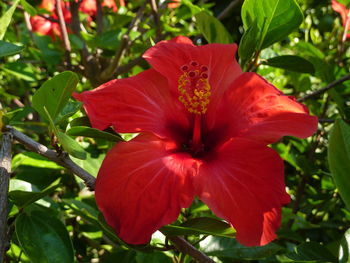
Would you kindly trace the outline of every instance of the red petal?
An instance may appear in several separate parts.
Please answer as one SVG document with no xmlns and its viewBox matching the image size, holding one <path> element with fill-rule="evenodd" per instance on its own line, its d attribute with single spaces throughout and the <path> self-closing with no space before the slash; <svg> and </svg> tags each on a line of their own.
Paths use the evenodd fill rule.
<svg viewBox="0 0 350 263">
<path fill-rule="evenodd" d="M 317 129 L 317 117 L 309 115 L 307 108 L 303 105 L 295 101 L 294 98 L 286 96 L 280 91 L 257 74 L 253 73 L 244 73 L 233 83 L 225 95 L 219 111 L 215 112 L 208 112 L 207 116 L 208 130 L 214 129 L 220 131 L 222 140 L 224 141 L 231 137 L 247 137 L 261 141 L 266 144 L 275 142 L 283 136 L 289 135 L 304 138 L 312 135 Z"/>
<path fill-rule="evenodd" d="M 50 21 L 42 17 L 38 16 L 35 16 L 30 18 L 30 24 L 31 22 L 33 32 L 36 32 L 43 35 L 52 35 L 52 29 L 53 23 Z"/>
<path fill-rule="evenodd" d="M 340 3 L 335 0 L 332 0 L 332 9 L 337 12 L 341 15 L 343 25 L 345 26 L 347 17 L 348 11 L 346 8 L 346 6 Z"/>
<path fill-rule="evenodd" d="M 148 242 L 153 232 L 163 226 L 176 220 L 181 208 L 187 207 L 191 204 L 194 194 L 192 180 L 193 174 L 196 170 L 196 162 L 188 154 L 180 153 L 174 153 L 175 145 L 171 142 L 161 140 L 153 135 L 141 135 L 129 142 L 117 144 L 107 155 L 98 174 L 95 191 L 96 201 L 106 220 L 115 230 L 120 238 L 131 244 L 143 244 Z"/>
<path fill-rule="evenodd" d="M 281 205 L 288 203 L 291 200 L 285 190 L 283 175 L 283 162 L 275 151 L 268 147 L 247 139 L 237 138 L 226 143 L 201 166 L 199 172 L 194 181 L 197 192 L 201 200 L 207 204 L 216 215 L 225 219 L 237 230 L 237 240 L 244 245 L 249 246 L 265 245 L 273 240 L 276 236 L 275 232 L 280 225 L 281 215 Z"/>
<path fill-rule="evenodd" d="M 91 91 L 87 91 L 80 94 L 74 94 L 75 98 L 83 102 L 86 111 L 93 127 L 103 130 L 109 126 L 113 125 L 118 132 L 135 132 L 148 131 L 153 132 L 160 136 L 170 136 L 169 133 L 181 133 L 181 130 L 185 130 L 189 127 L 188 114 L 180 102 L 171 96 L 166 79 L 152 69 L 150 69 L 130 78 L 112 80 Z"/>
<path fill-rule="evenodd" d="M 201 65 L 204 65 L 208 67 L 209 82 L 212 88 L 211 102 L 217 100 L 216 96 L 220 96 L 236 77 L 240 75 L 242 72 L 235 58 L 237 48 L 237 44 L 211 44 L 200 46 L 194 46 L 191 40 L 186 37 L 181 36 L 171 40 L 158 42 L 157 44 L 145 52 L 143 56 L 152 66 L 156 70 L 168 79 L 172 89 L 177 95 L 178 79 L 183 73 L 181 70 L 182 66 L 187 65 L 194 60 Z"/>
</svg>

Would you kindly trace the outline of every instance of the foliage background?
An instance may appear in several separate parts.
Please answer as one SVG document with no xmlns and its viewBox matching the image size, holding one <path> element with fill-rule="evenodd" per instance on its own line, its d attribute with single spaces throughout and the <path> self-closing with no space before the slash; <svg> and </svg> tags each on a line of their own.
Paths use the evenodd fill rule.
<svg viewBox="0 0 350 263">
<path fill-rule="evenodd" d="M 293 201 L 283 209 L 283 221 L 276 241 L 264 247 L 247 248 L 240 245 L 234 240 L 234 231 L 216 217 L 197 199 L 189 209 L 183 211 L 176 223 L 161 230 L 168 235 L 182 235 L 198 249 L 220 262 L 349 262 L 350 240 L 350 146 L 349 107 L 350 81 L 342 81 L 328 90 L 307 98 L 305 96 L 349 74 L 350 58 L 350 42 L 342 40 L 344 30 L 339 14 L 333 11 L 329 0 L 298 0 L 303 17 L 293 14 L 293 7 L 298 8 L 295 1 L 261 0 L 258 6 L 254 0 L 245 0 L 247 10 L 253 10 L 259 19 L 268 11 L 263 7 L 280 5 L 280 9 L 286 8 L 293 18 L 279 17 L 282 28 L 288 31 L 278 39 L 268 43 L 262 35 L 264 28 L 257 26 L 241 13 L 243 1 L 184 0 L 177 8 L 169 8 L 165 1 L 157 3 L 159 9 L 152 8 L 152 1 L 130 0 L 116 12 L 104 8 L 102 23 L 86 21 L 86 15 L 80 14 L 79 19 L 84 27 L 83 31 L 69 33 L 70 52 L 59 37 L 54 39 L 31 32 L 26 21 L 28 14 L 41 13 L 38 0 L 4 1 L 0 3 L 1 16 L 0 35 L 7 31 L 0 43 L 0 99 L 4 124 L 10 125 L 40 143 L 58 151 L 68 151 L 73 161 L 95 176 L 108 149 L 117 141 L 131 139 L 133 134 L 117 134 L 111 130 L 101 132 L 91 129 L 80 104 L 68 98 L 74 89 L 79 92 L 89 90 L 110 79 L 129 77 L 149 67 L 139 56 L 157 41 L 179 35 L 190 36 L 198 45 L 212 42 L 241 43 L 239 51 L 241 66 L 247 70 L 256 71 L 285 93 L 303 99 L 313 115 L 318 116 L 320 122 L 317 134 L 305 140 L 288 137 L 273 145 L 285 161 L 285 175 L 288 191 Z M 9 192 L 8 234 L 9 245 L 3 262 L 193 262 L 191 256 L 180 253 L 162 234 L 157 233 L 149 245 L 132 247 L 122 243 L 105 224 L 95 204 L 93 193 L 86 188 L 82 180 L 57 164 L 29 151 L 21 143 L 13 144 L 12 171 Z M 51 114 L 52 120 L 37 108 L 52 102 L 45 91 L 40 96 L 37 90 L 45 90 L 43 83 L 54 76 L 57 76 L 45 85 L 61 87 L 65 82 L 64 91 L 68 96 L 56 115 Z M 12 17 L 5 14 L 12 6 L 14 11 Z M 289 24 L 290 20 L 298 24 L 294 27 Z M 67 70 L 75 72 L 70 73 L 56 74 Z M 234 9 L 227 8 L 234 2 Z M 349 6 L 349 1 L 341 1 Z"/>
</svg>

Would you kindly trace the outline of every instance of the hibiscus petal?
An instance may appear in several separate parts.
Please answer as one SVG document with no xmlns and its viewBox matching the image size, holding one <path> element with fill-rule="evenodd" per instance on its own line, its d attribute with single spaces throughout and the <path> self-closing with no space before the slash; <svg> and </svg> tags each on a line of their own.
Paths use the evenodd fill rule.
<svg viewBox="0 0 350 263">
<path fill-rule="evenodd" d="M 131 244 L 143 244 L 148 242 L 153 232 L 163 226 L 176 220 L 181 209 L 189 206 L 193 200 L 194 192 L 192 181 L 193 175 L 196 171 L 196 162 L 188 154 L 180 153 L 174 153 L 175 146 L 173 142 L 163 141 L 152 134 L 140 135 L 131 141 L 117 144 L 107 155 L 98 174 L 95 189 L 96 201 L 106 220 L 115 230 L 120 238 Z"/>
<path fill-rule="evenodd" d="M 333 10 L 337 12 L 341 15 L 343 25 L 345 26 L 347 17 L 348 11 L 346 8 L 346 6 L 340 3 L 335 0 L 332 0 L 331 5 Z"/>
<path fill-rule="evenodd" d="M 231 137 L 246 137 L 261 141 L 266 144 L 275 142 L 283 136 L 294 136 L 304 138 L 312 135 L 317 129 L 317 117 L 309 115 L 307 108 L 303 105 L 299 103 L 293 98 L 285 95 L 271 84 L 255 73 L 245 73 L 236 79 L 227 92 L 221 105 L 221 109 L 215 112 L 208 112 L 207 117 L 207 129 L 209 133 L 216 129 L 219 133 L 223 141 Z M 209 124 L 214 123 L 214 125 Z"/>
<path fill-rule="evenodd" d="M 74 97 L 84 103 L 84 107 L 90 119 L 92 126 L 102 130 L 112 125 L 118 132 L 137 132 L 146 131 L 153 132 L 160 136 L 165 136 L 172 137 L 171 132 L 175 137 L 184 132 L 189 128 L 188 113 L 178 100 L 173 98 L 169 91 L 167 82 L 165 78 L 154 70 L 150 69 L 130 78 L 113 80 L 102 85 L 96 89 L 78 94 L 74 94 Z"/>
<path fill-rule="evenodd" d="M 241 69 L 235 58 L 237 48 L 237 44 L 214 44 L 199 46 L 195 46 L 189 38 L 183 36 L 179 36 L 171 40 L 161 41 L 154 46 L 147 50 L 143 56 L 152 66 L 156 70 L 169 80 L 169 84 L 174 92 L 178 95 L 177 87 L 179 78 L 183 72 L 181 69 L 183 65 L 189 65 L 189 63 L 194 61 L 204 66 L 208 67 L 209 82 L 212 88 L 211 92 L 212 92 L 211 100 L 217 101 L 216 96 L 220 96 L 234 79 L 242 73 Z"/>
<path fill-rule="evenodd" d="M 241 138 L 237 138 L 229 141 L 210 156 L 209 155 L 203 163 L 194 181 L 196 187 L 196 191 L 201 200 L 206 203 L 213 212 L 218 216 L 228 221 L 237 230 L 237 240 L 242 244 L 248 246 L 264 245 L 272 241 L 276 236 L 275 231 L 279 227 L 281 218 L 281 205 L 288 203 L 290 200 L 289 195 L 285 192 L 285 188 L 283 176 L 283 162 L 275 151 L 268 147 L 247 139 Z"/>
</svg>

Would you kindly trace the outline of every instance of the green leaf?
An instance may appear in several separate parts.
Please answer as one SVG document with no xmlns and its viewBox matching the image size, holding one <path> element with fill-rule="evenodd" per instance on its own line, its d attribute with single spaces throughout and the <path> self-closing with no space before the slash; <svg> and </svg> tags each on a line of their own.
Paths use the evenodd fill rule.
<svg viewBox="0 0 350 263">
<path fill-rule="evenodd" d="M 74 157 L 84 160 L 84 158 L 85 160 L 87 155 L 85 151 L 80 145 L 79 143 L 74 140 L 74 139 L 58 130 L 58 129 L 55 125 L 49 112 L 47 111 L 46 106 L 43 106 L 43 111 L 46 117 L 49 121 L 50 126 L 57 138 L 64 150 Z"/>
<path fill-rule="evenodd" d="M 69 101 L 59 113 L 57 117 L 56 116 L 56 121 L 57 123 L 61 122 L 65 120 L 76 113 L 81 107 L 82 105 L 82 103 L 77 101 Z"/>
<path fill-rule="evenodd" d="M 6 32 L 7 28 L 9 25 L 11 21 L 12 16 L 16 8 L 19 1 L 20 0 L 15 0 L 12 4 L 10 8 L 6 11 L 0 19 L 0 40 L 2 40 L 3 39 Z"/>
<path fill-rule="evenodd" d="M 17 190 L 9 192 L 9 198 L 18 206 L 22 208 L 30 204 L 35 202 L 40 199 L 48 195 L 54 191 L 59 185 L 60 181 L 60 177 L 50 185 L 40 192 L 33 192 Z"/>
<path fill-rule="evenodd" d="M 350 210 L 350 152 L 350 126 L 340 119 L 337 119 L 330 134 L 328 150 L 328 161 L 330 169 L 336 185 L 343 200 L 349 210 Z"/>
<path fill-rule="evenodd" d="M 202 8 L 196 5 L 195 5 L 190 1 L 192 0 L 181 0 L 181 4 L 186 6 L 190 9 L 192 16 L 195 16 L 196 14 L 201 12 L 202 10 Z"/>
<path fill-rule="evenodd" d="M 182 224 L 178 226 L 172 225 L 165 226 L 161 228 L 161 232 L 166 235 L 190 235 L 207 234 L 216 236 L 229 237 L 234 237 L 235 232 L 233 228 L 232 228 L 226 223 L 222 221 L 213 218 L 204 217 L 200 218 L 191 219 Z"/>
<path fill-rule="evenodd" d="M 301 57 L 292 55 L 282 55 L 284 56 L 280 56 L 268 59 L 267 61 L 263 62 L 263 64 L 273 67 L 281 68 L 287 70 L 303 73 L 308 73 L 313 74 L 315 73 L 315 69 L 312 63 L 305 59 Z"/>
<path fill-rule="evenodd" d="M 14 170 L 18 167 L 22 165 L 25 166 L 29 166 L 42 168 L 55 169 L 61 169 L 63 168 L 54 162 L 50 161 L 44 157 L 36 153 L 32 152 L 23 152 L 25 153 L 20 153 L 14 156 L 13 160 L 12 161 L 12 169 Z"/>
<path fill-rule="evenodd" d="M 11 74 L 17 78 L 18 78 L 22 79 L 26 81 L 33 82 L 37 81 L 37 76 L 35 70 L 32 66 L 31 64 L 25 63 L 19 61 L 8 63 L 6 63 L 2 69 L 7 73 Z"/>
<path fill-rule="evenodd" d="M 222 258 L 226 258 L 232 260 L 232 259 L 239 260 L 253 260 L 266 258 L 276 254 L 279 251 L 283 250 L 283 247 L 273 243 L 269 243 L 268 245 L 255 247 L 247 247 L 240 244 L 235 239 L 231 239 L 219 237 L 209 237 L 208 240 L 205 240 L 206 245 L 202 246 L 201 247 L 207 255 Z"/>
<path fill-rule="evenodd" d="M 56 135 L 58 139 L 65 151 L 66 151 L 71 155 L 79 159 L 85 160 L 87 157 L 87 155 L 85 151 L 80 145 L 79 143 L 69 136 L 59 131 L 56 134 Z"/>
<path fill-rule="evenodd" d="M 137 252 L 136 258 L 137 262 L 138 263 L 143 263 L 145 262 L 150 263 L 170 263 L 174 262 L 171 257 L 168 256 L 164 253 L 155 251 L 151 253 L 147 253 Z"/>
<path fill-rule="evenodd" d="M 336 1 L 344 5 L 349 5 L 350 4 L 350 0 L 338 0 Z"/>
<path fill-rule="evenodd" d="M 291 259 L 297 261 L 307 261 L 326 262 L 334 262 L 338 261 L 336 259 L 330 251 L 324 246 L 318 243 L 314 242 L 306 242 L 296 247 L 294 252 L 290 253 L 289 252 L 286 256 Z"/>
<path fill-rule="evenodd" d="M 274 43 L 283 39 L 289 35 L 293 31 L 299 27 L 303 20 L 303 15 L 300 8 L 295 0 L 245 0 L 242 7 L 241 12 L 244 28 L 247 29 L 256 21 L 258 27 L 261 35 L 261 39 L 260 44 L 257 48 L 258 51 L 269 46 Z"/>
<path fill-rule="evenodd" d="M 32 262 L 39 263 L 74 263 L 74 256 L 73 247 L 67 231 L 61 221 L 56 218 L 52 217 L 45 213 L 37 211 L 34 211 L 29 214 L 23 213 L 16 218 L 15 225 L 16 234 L 21 247 Z"/>
<path fill-rule="evenodd" d="M 35 16 L 37 14 L 36 9 L 25 0 L 20 0 L 22 6 L 27 13 L 31 16 Z"/>
<path fill-rule="evenodd" d="M 339 248 L 339 263 L 346 263 L 350 262 L 350 229 L 349 229 L 345 232 L 344 236 L 341 241 Z"/>
<path fill-rule="evenodd" d="M 100 167 L 105 156 L 105 154 L 100 154 L 96 157 L 97 156 L 93 156 L 89 153 L 88 152 L 86 159 L 84 159 L 84 160 L 72 157 L 71 158 L 74 162 L 92 175 L 96 177 L 98 173 Z M 80 180 L 78 177 L 77 180 Z"/>
<path fill-rule="evenodd" d="M 21 52 L 24 48 L 23 46 L 18 46 L 11 43 L 0 40 L 0 57 L 3 57 L 13 55 Z"/>
<path fill-rule="evenodd" d="M 243 68 L 247 61 L 251 58 L 255 51 L 257 46 L 258 46 L 260 39 L 259 28 L 258 28 L 256 20 L 254 20 L 254 21 L 245 31 L 240 41 L 238 52 L 239 56 L 241 60 L 241 65 Z"/>
<path fill-rule="evenodd" d="M 233 42 L 232 38 L 223 25 L 220 21 L 208 13 L 204 11 L 201 11 L 195 15 L 196 20 L 196 24 L 199 30 L 203 35 L 208 42 L 211 43 L 217 43 L 228 44 Z"/>
<path fill-rule="evenodd" d="M 97 129 L 83 126 L 74 126 L 66 132 L 68 135 L 75 136 L 81 136 L 93 138 L 98 138 L 105 139 L 111 141 L 123 141 L 123 139 L 118 135 L 112 134 L 107 132 L 101 131 Z"/>
<path fill-rule="evenodd" d="M 48 120 L 48 117 L 44 110 L 44 106 L 45 107 L 53 120 L 56 121 L 56 119 L 67 103 L 73 92 L 74 91 L 79 80 L 76 74 L 70 71 L 66 71 L 61 73 L 46 81 L 35 93 L 32 100 L 33 106 L 39 113 L 42 117 Z"/>
</svg>

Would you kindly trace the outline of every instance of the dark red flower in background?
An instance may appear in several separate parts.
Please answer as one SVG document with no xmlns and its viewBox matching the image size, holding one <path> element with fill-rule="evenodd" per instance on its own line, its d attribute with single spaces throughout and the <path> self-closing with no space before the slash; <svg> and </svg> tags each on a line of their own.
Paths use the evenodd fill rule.
<svg viewBox="0 0 350 263">
<path fill-rule="evenodd" d="M 347 38 L 350 38 L 350 9 L 347 9 L 346 6 L 340 3 L 335 0 L 332 0 L 332 9 L 340 14 L 342 19 L 342 23 L 344 27 L 345 28 L 343 29 L 347 31 Z"/>
<path fill-rule="evenodd" d="M 308 110 L 292 98 L 284 95 L 272 85 L 255 73 L 243 73 L 235 59 L 237 45 L 212 44 L 196 47 L 188 38 L 180 36 L 172 40 L 159 42 L 142 56 L 151 64 L 152 68 L 130 78 L 113 80 L 93 90 L 74 95 L 78 100 L 82 101 L 93 127 L 103 130 L 111 125 L 120 133 L 141 133 L 131 141 L 116 144 L 108 153 L 98 174 L 95 191 L 97 204 L 108 222 L 126 243 L 139 244 L 148 242 L 153 232 L 163 226 L 176 220 L 181 209 L 189 206 L 196 195 L 218 216 L 226 220 L 236 229 L 238 242 L 248 246 L 264 245 L 273 240 L 281 219 L 281 206 L 288 203 L 290 199 L 285 190 L 283 162 L 276 152 L 266 145 L 278 141 L 282 136 L 289 135 L 304 138 L 313 134 L 317 128 L 317 118 L 308 114 Z"/>
<path fill-rule="evenodd" d="M 32 27 L 32 31 L 38 33 L 42 35 L 46 35 L 51 36 L 52 39 L 55 39 L 57 35 L 60 39 L 61 37 L 61 30 L 58 22 L 53 21 L 37 15 L 32 17 L 31 16 L 30 20 Z M 43 0 L 40 6 L 39 7 L 43 9 L 44 9 L 50 13 L 50 18 L 51 18 L 58 21 L 58 17 L 55 10 L 56 10 L 55 5 L 55 0 Z M 62 10 L 64 18 L 64 19 L 67 24 L 71 22 L 71 15 L 69 11 L 69 3 L 67 2 L 61 1 Z"/>
<path fill-rule="evenodd" d="M 33 31 L 43 35 L 50 35 L 54 40 L 56 36 L 61 37 L 61 32 L 60 28 L 59 23 L 51 20 L 46 19 L 40 16 L 35 16 L 30 19 Z M 96 16 L 97 11 L 96 0 L 83 0 L 80 4 L 79 11 L 88 15 L 87 19 L 88 23 L 92 21 L 92 17 Z M 50 13 L 50 17 L 58 21 L 58 17 L 56 11 L 55 4 L 56 0 L 43 0 L 39 7 L 46 10 Z M 65 22 L 69 25 L 71 22 L 71 14 L 69 10 L 69 2 L 61 0 L 61 4 Z M 117 12 L 118 8 L 114 0 L 105 0 L 102 2 L 102 6 L 109 8 L 114 12 Z M 120 6 L 125 6 L 124 0 L 119 0 Z"/>
</svg>

